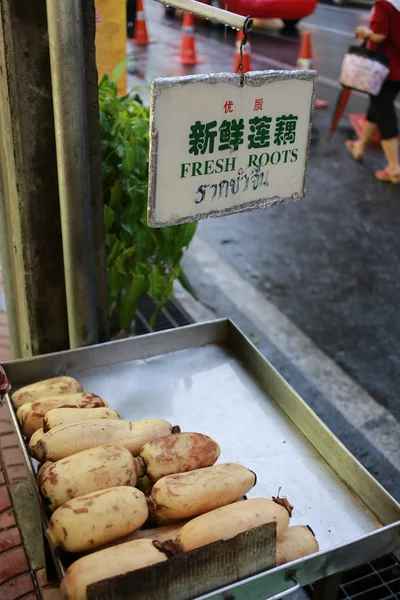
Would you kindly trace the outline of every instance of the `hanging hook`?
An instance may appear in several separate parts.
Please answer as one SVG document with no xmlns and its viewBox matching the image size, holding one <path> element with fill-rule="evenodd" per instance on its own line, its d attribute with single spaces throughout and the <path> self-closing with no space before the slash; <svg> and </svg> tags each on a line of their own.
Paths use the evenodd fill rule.
<svg viewBox="0 0 400 600">
<path fill-rule="evenodd" d="M 244 85 L 243 61 L 243 48 L 248 40 L 248 35 L 251 30 L 253 26 L 253 19 L 249 16 L 247 16 L 243 25 L 242 32 L 243 30 L 243 37 L 240 44 L 239 51 L 239 59 L 238 66 L 236 72 L 240 74 L 240 86 L 243 87 Z"/>
<path fill-rule="evenodd" d="M 247 16 L 243 25 L 243 32 L 246 34 L 250 33 L 253 27 L 253 20 L 251 16 Z"/>
</svg>

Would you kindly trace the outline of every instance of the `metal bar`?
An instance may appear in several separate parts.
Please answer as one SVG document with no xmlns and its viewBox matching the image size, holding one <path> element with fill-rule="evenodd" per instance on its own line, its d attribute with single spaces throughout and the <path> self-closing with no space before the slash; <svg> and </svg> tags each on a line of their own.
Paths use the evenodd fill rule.
<svg viewBox="0 0 400 600">
<path fill-rule="evenodd" d="M 253 23 L 252 19 L 215 7 L 193 0 L 156 0 L 159 2 L 167 6 L 169 6 L 186 11 L 200 17 L 214 21 L 231 27 L 235 29 L 243 29 L 246 22 L 246 32 L 248 32 L 252 29 Z"/>
<path fill-rule="evenodd" d="M 0 259 L 2 271 L 7 311 L 8 328 L 13 358 L 21 358 L 21 353 L 20 342 L 18 330 L 18 322 L 16 309 L 15 298 L 12 287 L 12 269 L 9 248 L 9 237 L 7 229 L 7 219 L 3 185 L 2 171 L 0 167 Z"/>
<path fill-rule="evenodd" d="M 297 584 L 292 587 L 282 592 L 268 598 L 267 600 L 280 600 L 288 595 L 300 590 L 301 588 L 301 584 Z"/>
<path fill-rule="evenodd" d="M 153 328 L 152 328 L 140 309 L 139 310 L 138 308 L 136 313 L 137 317 L 148 331 L 151 332 L 153 332 Z"/>
<path fill-rule="evenodd" d="M 164 314 L 173 326 L 174 328 L 179 327 L 178 323 L 170 313 L 166 307 L 164 307 L 161 311 L 161 315 L 163 311 L 164 313 Z"/>
<path fill-rule="evenodd" d="M 95 293 L 95 279 L 92 225 L 90 199 L 90 172 L 87 141 L 86 102 L 84 68 L 84 57 L 81 0 L 58 1 L 46 0 L 52 84 L 60 203 L 69 334 L 71 349 L 96 343 L 98 339 Z"/>
<path fill-rule="evenodd" d="M 262 575 L 261 573 L 247 578 L 244 585 L 240 585 L 244 582 L 239 581 L 223 587 L 214 591 L 195 598 L 195 600 L 210 600 L 213 598 L 219 600 L 244 600 L 249 597 L 252 600 L 263 598 L 266 600 L 279 600 L 292 593 L 300 590 L 302 586 L 290 575 L 278 581 L 278 587 L 281 591 L 275 594 L 276 588 L 273 581 L 271 586 L 267 585 L 263 587 L 257 585 Z M 256 584 L 252 591 L 251 584 Z M 289 588 L 286 584 L 290 584 Z M 265 596 L 271 594 L 272 590 L 272 595 Z"/>
</svg>

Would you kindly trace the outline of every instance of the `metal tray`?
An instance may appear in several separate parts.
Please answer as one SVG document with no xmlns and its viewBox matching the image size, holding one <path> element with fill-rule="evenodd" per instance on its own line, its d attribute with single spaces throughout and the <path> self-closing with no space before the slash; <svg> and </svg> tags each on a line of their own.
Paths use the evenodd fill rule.
<svg viewBox="0 0 400 600">
<path fill-rule="evenodd" d="M 220 462 L 239 462 L 256 472 L 259 481 L 248 497 L 275 496 L 279 488 L 295 507 L 291 524 L 310 524 L 320 544 L 320 552 L 201 597 L 223 599 L 228 591 L 235 591 L 235 599 L 264 600 L 332 574 L 388 553 L 400 547 L 400 506 L 356 460 L 236 326 L 230 320 L 218 320 L 101 345 L 6 363 L 4 367 L 14 388 L 55 375 L 66 374 L 76 376 L 86 389 L 102 396 L 127 420 L 159 416 L 181 426 L 182 430 L 204 432 L 218 440 L 222 451 Z"/>
</svg>

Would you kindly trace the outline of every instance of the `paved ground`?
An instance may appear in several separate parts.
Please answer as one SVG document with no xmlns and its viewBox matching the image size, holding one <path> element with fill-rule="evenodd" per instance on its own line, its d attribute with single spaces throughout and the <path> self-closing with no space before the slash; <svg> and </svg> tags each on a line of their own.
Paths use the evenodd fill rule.
<svg viewBox="0 0 400 600">
<path fill-rule="evenodd" d="M 61 595 L 58 589 L 47 582 L 44 569 L 37 551 L 37 540 L 32 540 L 32 509 L 28 489 L 26 482 L 28 475 L 24 465 L 24 459 L 11 423 L 7 406 L 0 407 L 0 596 L 1 600 L 61 600 Z"/>
</svg>

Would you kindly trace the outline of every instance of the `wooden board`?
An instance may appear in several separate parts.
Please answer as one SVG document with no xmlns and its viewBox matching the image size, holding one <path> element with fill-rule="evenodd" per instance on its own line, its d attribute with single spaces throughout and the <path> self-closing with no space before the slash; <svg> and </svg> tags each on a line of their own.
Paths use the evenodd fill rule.
<svg viewBox="0 0 400 600">
<path fill-rule="evenodd" d="M 265 571 L 275 566 L 275 523 L 268 523 L 225 541 L 221 541 L 174 557 L 169 560 L 150 567 L 131 572 L 93 584 L 88 587 L 88 600 L 126 600 L 130 598 L 137 600 L 189 600 L 198 596 L 223 587 L 260 572 Z"/>
<path fill-rule="evenodd" d="M 95 0 L 96 12 L 96 57 L 99 79 L 106 73 L 111 77 L 112 71 L 126 56 L 127 17 L 126 16 L 126 0 Z M 123 74 L 117 83 L 118 91 L 119 96 L 127 93 L 127 73 L 126 68 Z"/>
</svg>

